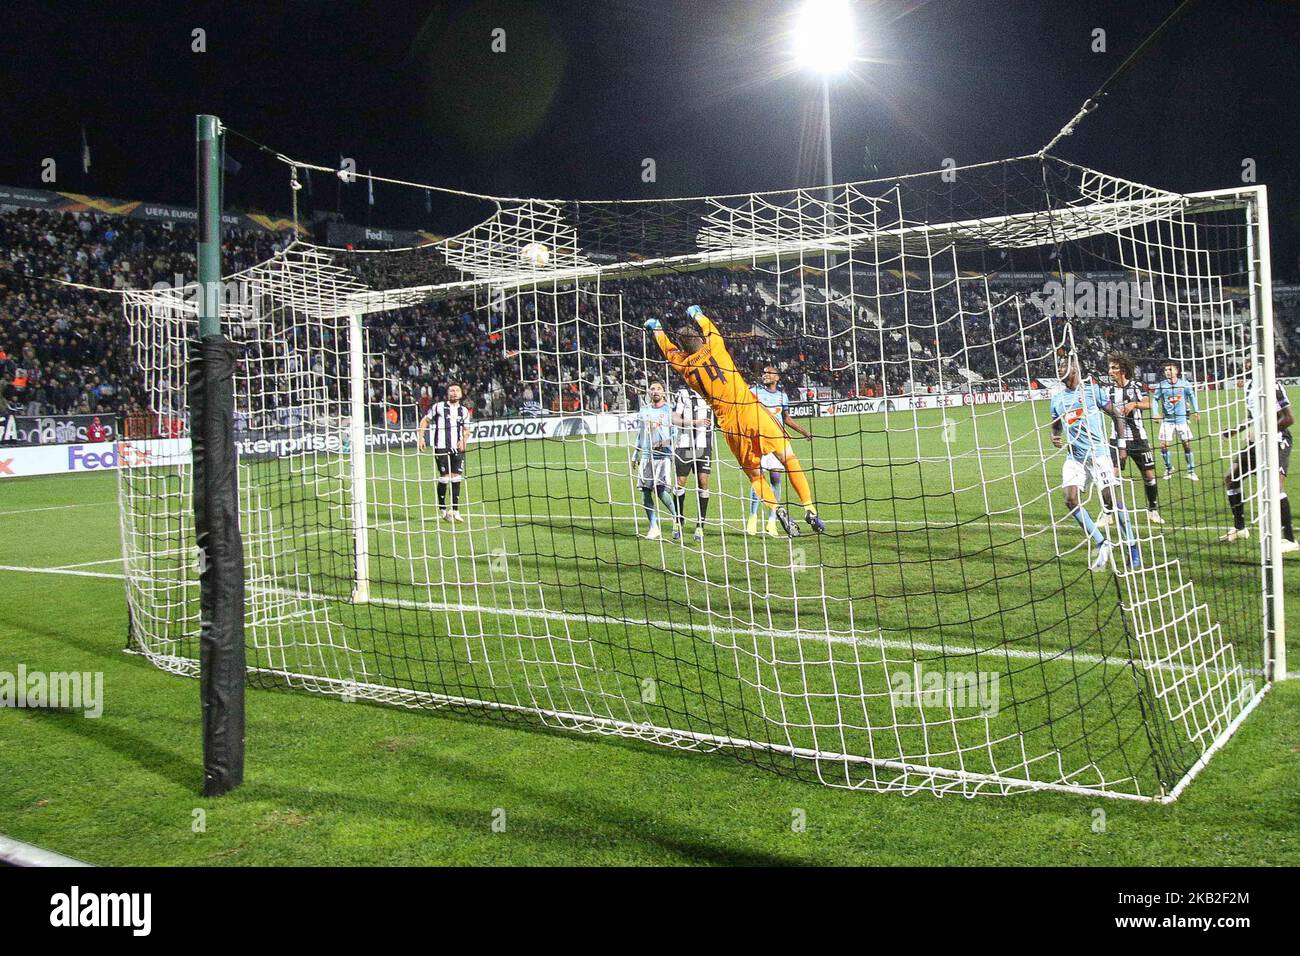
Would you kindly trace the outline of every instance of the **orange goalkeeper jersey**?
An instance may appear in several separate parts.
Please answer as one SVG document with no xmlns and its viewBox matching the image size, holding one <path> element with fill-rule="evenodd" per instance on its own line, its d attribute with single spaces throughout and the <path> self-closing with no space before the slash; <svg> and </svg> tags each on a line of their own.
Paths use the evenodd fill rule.
<svg viewBox="0 0 1300 956">
<path fill-rule="evenodd" d="M 655 330 L 655 339 L 671 367 L 678 372 L 689 386 L 707 400 L 724 431 L 728 422 L 737 422 L 742 410 L 754 406 L 762 407 L 753 394 L 748 384 L 738 370 L 718 329 L 708 317 L 701 314 L 697 320 L 704 338 L 704 345 L 694 353 L 688 353 L 677 347 L 663 330 Z"/>
<path fill-rule="evenodd" d="M 766 454 L 778 454 L 789 445 L 781 424 L 767 407 L 759 402 L 742 375 L 738 371 L 721 335 L 711 320 L 702 314 L 696 319 L 706 343 L 693 354 L 677 348 L 662 330 L 655 330 L 656 341 L 669 363 L 689 385 L 708 402 L 727 443 L 738 463 L 748 472 L 758 470 Z"/>
</svg>

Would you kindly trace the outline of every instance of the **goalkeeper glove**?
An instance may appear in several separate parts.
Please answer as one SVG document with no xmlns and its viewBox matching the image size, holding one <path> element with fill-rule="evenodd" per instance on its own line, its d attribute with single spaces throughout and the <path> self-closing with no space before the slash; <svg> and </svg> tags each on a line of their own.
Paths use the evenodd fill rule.
<svg viewBox="0 0 1300 956">
<path fill-rule="evenodd" d="M 662 326 L 659 320 L 655 318 L 651 318 L 645 321 L 644 326 L 646 330 L 651 332 L 658 331 L 662 328 Z"/>
<path fill-rule="evenodd" d="M 692 305 L 687 308 L 687 315 L 692 318 L 699 318 L 703 313 L 702 308 L 698 305 Z"/>
</svg>

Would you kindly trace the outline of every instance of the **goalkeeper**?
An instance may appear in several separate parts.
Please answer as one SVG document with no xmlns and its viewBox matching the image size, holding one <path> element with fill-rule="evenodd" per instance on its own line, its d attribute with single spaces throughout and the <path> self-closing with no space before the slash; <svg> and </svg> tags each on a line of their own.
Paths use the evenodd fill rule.
<svg viewBox="0 0 1300 956">
<path fill-rule="evenodd" d="M 805 520 L 818 533 L 825 532 L 825 523 L 817 514 L 807 477 L 782 427 L 767 408 L 761 404 L 737 369 L 718 329 L 697 304 L 686 310 L 699 328 L 684 324 L 677 332 L 677 344 L 670 339 L 656 318 L 645 323 L 671 367 L 679 373 L 688 385 L 708 402 L 732 452 L 760 501 L 770 509 L 788 536 L 795 537 L 800 533 L 798 526 L 776 499 L 763 467 L 764 456 L 771 454 L 784 467 L 793 488 L 805 510 Z"/>
</svg>

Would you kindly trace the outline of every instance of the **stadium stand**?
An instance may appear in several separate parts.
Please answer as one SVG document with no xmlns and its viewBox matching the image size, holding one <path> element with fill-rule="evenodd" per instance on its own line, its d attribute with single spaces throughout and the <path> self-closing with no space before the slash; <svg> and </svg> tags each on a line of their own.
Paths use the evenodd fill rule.
<svg viewBox="0 0 1300 956">
<path fill-rule="evenodd" d="M 604 290 L 622 293 L 624 329 L 639 330 L 646 317 L 680 317 L 688 304 L 699 303 L 731 333 L 733 355 L 754 378 L 764 364 L 776 364 L 791 395 L 875 396 L 971 384 L 974 388 L 1024 386 L 1020 321 L 1009 304 L 993 307 L 966 282 L 960 290 L 942 288 L 936 296 L 908 290 L 906 277 L 882 273 L 882 284 L 852 322 L 836 288 L 828 309 L 819 277 L 802 287 L 787 275 L 779 285 L 770 275 L 713 270 L 609 283 Z M 183 283 L 195 276 L 195 232 L 190 226 L 132 220 L 97 212 L 55 212 L 21 209 L 0 213 L 0 414 L 113 414 L 130 417 L 145 414 L 139 376 L 131 370 L 125 323 L 117 299 L 45 281 L 51 279 L 117 289 Z M 615 325 L 598 360 L 588 354 L 579 368 L 576 343 L 549 325 L 550 340 L 534 343 L 542 358 L 532 377 L 545 383 L 540 394 L 520 374 L 513 357 L 490 326 L 490 316 L 466 300 L 447 300 L 380 314 L 370 321 L 371 347 L 388 396 L 400 396 L 404 424 L 412 424 L 454 379 L 464 385 L 467 401 L 480 417 L 559 411 L 567 404 L 611 408 L 635 407 L 643 381 L 620 382 L 620 353 L 640 343 L 624 343 Z M 1138 356 L 1141 370 L 1155 376 L 1161 356 L 1158 334 L 1123 324 L 1090 323 L 1079 348 L 1093 368 L 1104 367 L 1104 354 L 1119 347 Z M 1300 375 L 1300 290 L 1286 287 L 1275 294 L 1279 376 Z M 291 233 L 227 229 L 223 248 L 227 274 L 271 257 L 290 241 Z M 916 308 L 932 309 L 938 303 L 933 335 L 917 333 Z M 1000 286 L 989 296 L 999 302 L 1016 290 L 1026 297 L 1042 285 L 1021 280 L 1022 289 Z M 816 321 L 821 354 L 814 354 L 802 327 Z M 960 367 L 945 356 L 961 354 L 980 367 Z"/>
</svg>

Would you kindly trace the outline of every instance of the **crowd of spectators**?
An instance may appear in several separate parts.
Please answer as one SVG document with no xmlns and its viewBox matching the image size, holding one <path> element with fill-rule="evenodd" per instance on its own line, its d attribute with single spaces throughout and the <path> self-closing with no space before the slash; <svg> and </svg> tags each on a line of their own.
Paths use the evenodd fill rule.
<svg viewBox="0 0 1300 956">
<path fill-rule="evenodd" d="M 134 368 L 120 297 L 90 292 L 50 280 L 108 289 L 148 289 L 158 283 L 177 284 L 193 281 L 196 271 L 196 232 L 192 226 L 130 219 L 96 212 L 71 213 L 21 209 L 0 214 L 0 415 L 130 414 L 148 407 L 140 373 Z M 288 238 L 264 232 L 227 229 L 223 250 L 228 270 L 234 271 L 271 256 Z"/>
<path fill-rule="evenodd" d="M 573 409 L 618 410 L 636 407 L 651 375 L 663 374 L 657 350 L 642 328 L 646 318 L 659 318 L 670 332 L 684 321 L 686 306 L 699 303 L 724 331 L 740 370 L 755 382 L 764 365 L 776 365 L 792 397 L 842 398 L 959 387 L 1019 387 L 1053 375 L 1053 345 L 1063 341 L 1065 319 L 1044 314 L 1041 281 L 985 283 L 930 276 L 929 285 L 891 271 L 871 272 L 869 294 L 864 294 L 861 273 L 852 295 L 841 277 L 828 284 L 821 273 L 705 270 L 635 277 L 549 291 L 524 288 L 492 300 L 457 298 L 373 313 L 366 318 L 370 353 L 369 394 L 374 418 L 413 423 L 455 380 L 480 418 Z M 21 209 L 0 214 L 0 415 L 147 414 L 150 402 L 132 355 L 120 299 L 48 280 L 112 289 L 184 284 L 195 276 L 195 230 L 189 225 L 133 220 L 92 211 L 71 213 Z M 240 406 L 240 423 L 273 420 L 281 425 L 311 381 L 332 381 L 328 401 L 343 408 L 346 353 L 329 328 L 299 324 L 269 343 L 256 328 L 244 338 L 245 360 L 271 370 L 273 381 L 257 407 Z M 1130 321 L 1076 319 L 1072 324 L 1075 344 L 1088 364 L 1103 370 L 1107 352 L 1121 348 L 1137 356 L 1140 369 L 1154 377 L 1168 347 L 1166 334 Z M 436 281 L 418 269 L 419 253 L 384 261 L 382 254 L 341 254 L 353 273 L 383 287 Z M 223 246 L 227 274 L 265 260 L 284 247 L 290 235 L 227 229 Z M 1300 374 L 1300 295 L 1282 294 L 1276 300 L 1279 375 Z"/>
</svg>

